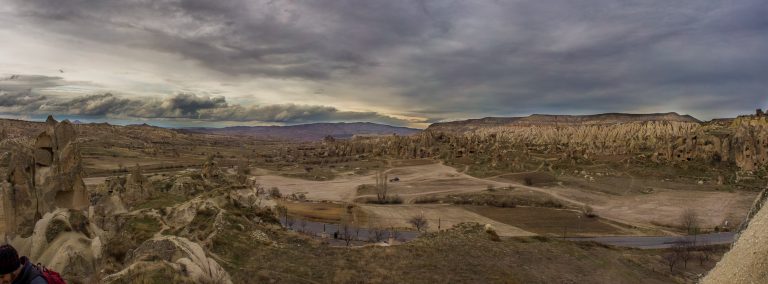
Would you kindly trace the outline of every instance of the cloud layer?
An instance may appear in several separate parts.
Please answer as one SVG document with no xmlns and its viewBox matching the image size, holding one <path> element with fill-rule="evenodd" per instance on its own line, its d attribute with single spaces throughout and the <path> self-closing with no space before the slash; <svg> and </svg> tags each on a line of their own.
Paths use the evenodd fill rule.
<svg viewBox="0 0 768 284">
<path fill-rule="evenodd" d="M 340 0 L 332 1 L 244 0 L 222 1 L 192 0 L 171 1 L 105 0 L 10 0 L 6 13 L 18 22 L 48 33 L 92 44 L 120 47 L 142 54 L 170 54 L 194 63 L 208 75 L 235 85 L 258 79 L 280 80 L 294 89 L 314 89 L 320 86 L 324 91 L 291 95 L 299 101 L 307 99 L 331 106 L 343 101 L 383 112 L 343 112 L 333 107 L 309 107 L 287 104 L 270 107 L 269 98 L 259 97 L 260 106 L 228 105 L 224 98 L 182 95 L 152 101 L 103 95 L 79 97 L 86 106 L 45 106 L 86 113 L 104 113 L 105 108 L 120 113 L 150 117 L 283 121 L 368 117 L 387 118 L 384 112 L 434 120 L 492 115 L 517 115 L 540 112 L 555 113 L 585 113 L 619 111 L 647 112 L 674 111 L 693 114 L 703 119 L 746 112 L 768 102 L 762 92 L 768 87 L 768 2 L 760 0 L 732 1 L 612 1 L 592 0 L 518 1 Z M 17 89 L 0 104 L 40 98 L 19 95 Z M 31 84 L 42 87 L 48 82 L 42 79 Z M 184 75 L 185 69 L 172 70 Z"/>
<path fill-rule="evenodd" d="M 126 98 L 109 93 L 65 98 L 54 97 L 37 94 L 33 89 L 13 88 L 20 85 L 35 87 L 53 87 L 63 83 L 60 78 L 54 77 L 16 75 L 0 80 L 0 107 L 0 111 L 10 113 L 61 114 L 94 117 L 151 119 L 178 119 L 243 122 L 266 122 L 290 124 L 324 121 L 371 121 L 399 125 L 405 125 L 411 121 L 371 112 L 361 112 L 341 111 L 333 107 L 326 106 L 289 104 L 244 106 L 228 103 L 223 96 L 208 96 L 186 93 L 180 93 L 160 98 L 141 97 L 137 98 Z"/>
</svg>

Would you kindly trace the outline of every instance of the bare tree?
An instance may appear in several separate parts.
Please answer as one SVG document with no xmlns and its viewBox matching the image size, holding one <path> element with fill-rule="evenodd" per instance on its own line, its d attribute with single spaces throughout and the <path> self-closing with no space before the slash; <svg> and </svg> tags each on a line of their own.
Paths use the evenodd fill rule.
<svg viewBox="0 0 768 284">
<path fill-rule="evenodd" d="M 422 215 L 415 216 L 408 220 L 408 223 L 412 225 L 417 231 L 422 232 L 426 232 L 426 231 L 429 225 L 428 220 Z"/>
<path fill-rule="evenodd" d="M 703 259 L 702 263 L 703 262 L 709 261 L 712 256 L 715 252 L 715 248 L 711 246 L 710 240 L 706 239 L 705 239 L 700 250 L 701 252 L 700 258 L 701 256 Z"/>
<path fill-rule="evenodd" d="M 345 241 L 346 246 L 350 246 L 350 245 L 354 238 L 354 230 L 353 225 L 348 222 L 343 222 L 340 224 L 339 231 L 341 239 Z"/>
<path fill-rule="evenodd" d="M 384 240 L 386 232 L 384 229 L 374 226 L 376 227 L 369 228 L 368 235 L 368 237 L 369 241 L 374 242 L 380 242 Z"/>
<path fill-rule="evenodd" d="M 284 220 L 284 225 L 288 226 L 288 210 L 286 206 L 278 204 L 278 205 L 275 206 L 275 212 L 276 212 L 278 216 L 276 217 L 280 218 L 283 218 Z"/>
<path fill-rule="evenodd" d="M 389 238 L 390 238 L 396 241 L 399 240 L 400 240 L 401 234 L 400 232 L 393 227 L 391 227 Z"/>
<path fill-rule="evenodd" d="M 689 208 L 684 210 L 681 216 L 681 223 L 683 227 L 689 235 L 694 235 L 698 234 L 700 227 L 700 221 L 698 213 L 694 210 Z"/>
<path fill-rule="evenodd" d="M 684 268 L 687 268 L 687 263 L 692 257 L 692 253 L 691 255 L 692 248 L 691 243 L 685 240 L 679 240 L 672 246 L 672 250 L 674 254 L 676 254 L 678 259 L 684 262 Z"/>
<path fill-rule="evenodd" d="M 706 252 L 705 254 L 703 250 L 696 253 L 696 257 L 698 258 L 700 265 L 701 266 L 702 266 L 706 263 L 708 259 L 707 260 Z"/>
<path fill-rule="evenodd" d="M 265 188 L 260 184 L 254 182 L 253 187 L 255 190 L 257 196 L 260 196 L 265 194 L 266 192 Z"/>
<path fill-rule="evenodd" d="M 661 256 L 664 261 L 668 266 L 670 270 L 670 274 L 674 272 L 674 268 L 677 263 L 679 258 L 677 254 L 673 252 L 668 252 Z"/>
</svg>

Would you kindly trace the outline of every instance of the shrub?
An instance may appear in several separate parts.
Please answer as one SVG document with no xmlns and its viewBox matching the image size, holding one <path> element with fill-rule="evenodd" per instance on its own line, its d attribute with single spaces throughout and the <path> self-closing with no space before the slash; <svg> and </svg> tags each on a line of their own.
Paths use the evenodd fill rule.
<svg viewBox="0 0 768 284">
<path fill-rule="evenodd" d="M 398 195 L 394 195 L 392 196 L 387 196 L 385 200 L 380 200 L 376 198 L 370 198 L 365 200 L 365 203 L 372 204 L 401 204 L 403 203 L 403 199 Z"/>
<path fill-rule="evenodd" d="M 594 209 L 590 206 L 591 205 L 585 204 L 582 209 L 582 212 L 585 217 L 589 218 L 593 218 L 597 217 L 597 214 L 594 213 Z"/>
<path fill-rule="evenodd" d="M 269 196 L 273 198 L 281 198 L 282 196 L 281 192 L 280 191 L 277 187 L 274 187 L 269 190 Z"/>
<path fill-rule="evenodd" d="M 416 198 L 413 203 L 420 204 L 433 203 L 437 203 L 441 200 L 436 196 L 423 196 Z"/>
<path fill-rule="evenodd" d="M 525 176 L 527 177 L 524 177 L 524 184 L 527 186 L 532 186 L 533 184 L 533 178 L 529 176 Z"/>
<path fill-rule="evenodd" d="M 71 231 L 71 229 L 68 224 L 64 221 L 59 219 L 53 219 L 49 223 L 45 233 L 46 239 L 48 243 L 52 242 L 60 233 L 67 231 Z"/>
<path fill-rule="evenodd" d="M 424 231 L 425 233 L 428 227 L 429 226 L 428 221 L 423 215 L 418 215 L 420 216 L 415 216 L 409 219 L 408 223 L 412 225 L 417 231 L 421 232 Z"/>
</svg>

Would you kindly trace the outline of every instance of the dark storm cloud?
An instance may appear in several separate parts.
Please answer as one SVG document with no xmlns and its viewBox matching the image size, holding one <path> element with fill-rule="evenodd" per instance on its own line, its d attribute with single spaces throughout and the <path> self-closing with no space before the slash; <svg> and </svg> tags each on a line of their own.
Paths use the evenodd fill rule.
<svg viewBox="0 0 768 284">
<path fill-rule="evenodd" d="M 378 64 L 370 53 L 395 41 L 413 41 L 428 30 L 419 12 L 388 1 L 372 2 L 359 11 L 348 8 L 359 5 L 357 1 L 309 2 L 303 4 L 292 1 L 158 1 L 148 4 L 143 1 L 97 0 L 25 0 L 16 2 L 19 13 L 55 31 L 95 40 L 155 49 L 178 54 L 195 60 L 213 69 L 234 75 L 251 74 L 273 77 L 324 79 L 335 73 L 346 73 Z M 350 13 L 339 14 L 345 10 Z"/>
<path fill-rule="evenodd" d="M 229 105 L 224 97 L 213 97 L 184 93 L 178 94 L 161 99 L 153 98 L 129 98 L 119 97 L 110 93 L 103 94 L 82 96 L 69 99 L 51 98 L 26 92 L 17 94 L 5 93 L 0 94 L 0 107 L 3 107 L 6 113 L 25 113 L 48 114 L 63 114 L 81 116 L 118 118 L 167 119 L 194 119 L 212 121 L 258 122 L 294 124 L 321 121 L 366 121 L 402 125 L 407 124 L 409 121 L 373 112 L 361 112 L 341 111 L 333 107 L 323 106 L 285 104 L 279 105 L 247 106 Z"/>
<path fill-rule="evenodd" d="M 53 77 L 37 75 L 8 75 L 0 79 L 0 107 L 9 110 L 13 110 L 16 112 L 24 112 L 36 109 L 47 100 L 47 96 L 37 95 L 33 91 L 45 88 L 55 87 L 63 85 L 65 81 L 59 77 Z"/>
<path fill-rule="evenodd" d="M 29 105 L 33 105 L 46 99 L 44 96 L 39 96 L 33 95 L 29 92 L 17 92 L 11 93 L 0 91 L 0 107 L 12 107 Z"/>
<path fill-rule="evenodd" d="M 372 1 L 350 0 L 328 1 L 170 1 L 66 0 L 16 0 L 13 7 L 20 16 L 46 29 L 78 38 L 179 54 L 212 70 L 238 76 L 302 79 L 314 81 L 332 80 L 348 90 L 337 99 L 353 99 L 395 109 L 407 114 L 427 116 L 431 122 L 439 117 L 525 114 L 537 112 L 574 113 L 645 110 L 690 112 L 704 119 L 721 114 L 748 111 L 766 102 L 764 90 L 768 88 L 768 4 L 767 0 L 727 1 L 683 1 L 649 0 L 639 1 L 565 0 L 543 1 Z M 178 117 L 229 117 L 236 119 L 270 113 L 274 119 L 302 112 L 302 119 L 358 116 L 319 109 L 225 107 L 192 103 L 169 112 L 148 107 L 147 113 L 169 113 Z M 392 100 L 367 94 L 368 88 L 388 87 Z"/>
</svg>

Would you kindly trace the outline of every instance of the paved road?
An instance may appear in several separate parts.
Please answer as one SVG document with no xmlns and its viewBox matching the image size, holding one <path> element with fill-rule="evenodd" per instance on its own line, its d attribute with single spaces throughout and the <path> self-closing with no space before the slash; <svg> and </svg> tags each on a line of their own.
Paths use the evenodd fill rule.
<svg viewBox="0 0 768 284">
<path fill-rule="evenodd" d="M 696 245 L 707 244 L 728 244 L 734 241 L 735 233 L 725 232 L 727 233 L 718 233 L 704 234 L 695 236 L 671 236 L 649 237 L 636 237 L 632 236 L 622 237 L 603 237 L 581 238 L 567 238 L 568 240 L 577 241 L 594 241 L 600 243 L 617 246 L 647 249 L 671 248 L 677 241 L 685 240 L 693 242 L 695 238 Z"/>
</svg>

